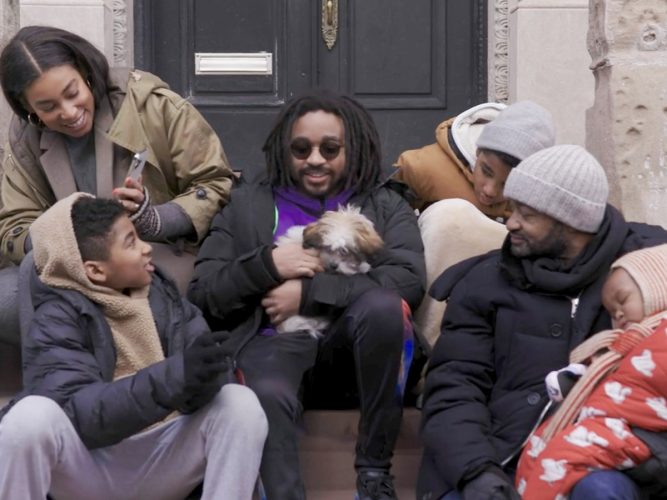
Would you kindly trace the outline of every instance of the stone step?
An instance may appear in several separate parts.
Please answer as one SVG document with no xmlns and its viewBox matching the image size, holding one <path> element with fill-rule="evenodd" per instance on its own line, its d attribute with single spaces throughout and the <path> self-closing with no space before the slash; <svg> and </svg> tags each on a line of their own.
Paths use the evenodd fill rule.
<svg viewBox="0 0 667 500">
<path fill-rule="evenodd" d="M 0 409 L 16 393 L 21 389 L 21 361 L 20 346 L 12 345 L 0 342 Z"/>
<path fill-rule="evenodd" d="M 346 490 L 309 490 L 307 494 L 307 500 L 354 500 L 355 498 L 356 490 L 352 489 Z M 409 500 L 415 498 L 415 494 L 413 489 L 397 489 L 396 492 L 399 500 Z"/>
<path fill-rule="evenodd" d="M 304 412 L 304 428 L 300 444 L 301 467 L 308 498 L 348 498 L 354 498 L 356 476 L 353 465 L 359 413 L 355 410 L 337 411 L 318 411 Z M 394 481 L 397 489 L 404 492 L 398 498 L 414 498 L 416 479 L 421 453 L 421 447 L 418 435 L 420 419 L 420 411 L 413 409 L 405 409 L 403 421 L 392 462 L 392 473 L 395 477 Z M 339 496 L 321 496 L 326 494 Z"/>
<path fill-rule="evenodd" d="M 300 442 L 301 467 L 309 500 L 349 500 L 354 498 L 356 481 L 356 476 L 353 465 L 359 415 L 357 410 L 314 410 L 304 412 L 303 431 Z M 401 500 L 414 498 L 416 479 L 421 453 L 421 447 L 418 435 L 420 419 L 420 412 L 413 408 L 405 409 L 402 425 L 395 450 L 392 469 L 398 494 Z M 0 408 L 21 388 L 20 363 L 20 347 L 0 343 Z"/>
</svg>

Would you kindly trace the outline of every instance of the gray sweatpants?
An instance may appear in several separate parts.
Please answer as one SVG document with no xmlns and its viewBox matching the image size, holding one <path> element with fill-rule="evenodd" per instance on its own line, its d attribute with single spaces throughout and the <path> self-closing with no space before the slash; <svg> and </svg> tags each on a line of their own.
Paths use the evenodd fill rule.
<svg viewBox="0 0 667 500">
<path fill-rule="evenodd" d="M 19 401 L 0 422 L 0 499 L 44 500 L 48 491 L 54 499 L 83 500 L 130 499 L 155 500 L 182 499 L 204 478 L 203 499 L 251 499 L 258 474 L 262 450 L 267 432 L 267 420 L 254 393 L 245 386 L 229 384 L 224 386 L 213 401 L 193 414 L 180 416 L 149 430 L 130 437 L 115 445 L 91 450 L 86 448 L 60 406 L 50 399 L 39 396 L 29 396 Z"/>
</svg>

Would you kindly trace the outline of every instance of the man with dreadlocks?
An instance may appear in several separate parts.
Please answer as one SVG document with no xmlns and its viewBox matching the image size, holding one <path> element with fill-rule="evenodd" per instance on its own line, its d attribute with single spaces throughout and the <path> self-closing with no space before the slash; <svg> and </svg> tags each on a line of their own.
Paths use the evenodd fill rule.
<svg viewBox="0 0 667 500">
<path fill-rule="evenodd" d="M 422 244 L 415 216 L 407 203 L 385 183 L 381 183 L 381 154 L 377 130 L 368 112 L 351 98 L 320 90 L 293 100 L 282 111 L 264 146 L 268 178 L 234 190 L 230 204 L 214 218 L 210 233 L 200 250 L 189 292 L 190 299 L 201 308 L 213 328 L 229 330 L 237 367 L 248 385 L 257 393 L 270 422 L 261 469 L 261 478 L 269 500 L 306 498 L 298 462 L 298 425 L 303 399 L 331 403 L 336 394 L 352 392 L 358 398 L 361 412 L 356 453 L 358 499 L 396 499 L 390 470 L 391 459 L 401 420 L 404 379 L 410 364 L 412 343 L 410 312 L 422 299 L 425 275 Z M 325 211 L 347 204 L 356 205 L 372 222 L 384 241 L 383 249 L 370 258 L 371 270 L 366 274 L 346 276 L 325 271 L 315 249 L 305 249 L 299 244 L 273 245 L 290 227 L 313 222 Z M 327 316 L 333 320 L 320 340 L 303 331 L 276 335 L 275 326 L 296 313 L 307 316 Z"/>
</svg>

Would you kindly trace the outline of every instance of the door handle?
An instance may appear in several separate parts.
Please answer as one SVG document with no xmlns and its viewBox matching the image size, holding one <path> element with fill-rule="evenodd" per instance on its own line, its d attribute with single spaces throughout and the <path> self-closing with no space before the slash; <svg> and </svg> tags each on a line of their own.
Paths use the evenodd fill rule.
<svg viewBox="0 0 667 500">
<path fill-rule="evenodd" d="M 322 9 L 321 16 L 321 25 L 322 37 L 328 49 L 331 51 L 337 40 L 338 22 L 338 0 L 322 0 L 321 5 Z"/>
<path fill-rule="evenodd" d="M 327 0 L 326 3 L 327 23 L 329 25 L 331 25 L 333 21 L 333 0 Z"/>
</svg>

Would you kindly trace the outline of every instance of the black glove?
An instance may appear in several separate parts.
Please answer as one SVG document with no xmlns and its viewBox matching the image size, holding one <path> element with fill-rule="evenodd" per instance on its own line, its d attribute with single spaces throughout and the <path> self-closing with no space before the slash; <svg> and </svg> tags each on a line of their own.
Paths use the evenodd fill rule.
<svg viewBox="0 0 667 500">
<path fill-rule="evenodd" d="M 191 397 L 179 408 L 179 411 L 184 414 L 192 413 L 210 402 L 220 390 L 221 387 L 225 382 L 222 377 L 217 377 L 211 382 L 209 382 L 201 386 L 198 391 L 191 393 Z"/>
<path fill-rule="evenodd" d="M 491 465 L 483 470 L 480 474 L 474 477 L 465 484 L 462 491 L 462 496 L 463 500 L 520 500 L 520 497 L 509 478 L 499 467 Z"/>
<path fill-rule="evenodd" d="M 183 352 L 185 391 L 194 395 L 206 388 L 208 392 L 217 385 L 216 392 L 222 387 L 223 379 L 222 374 L 226 372 L 229 365 L 225 357 L 225 351 L 220 343 L 228 336 L 226 332 L 203 333 L 189 346 Z"/>
</svg>

